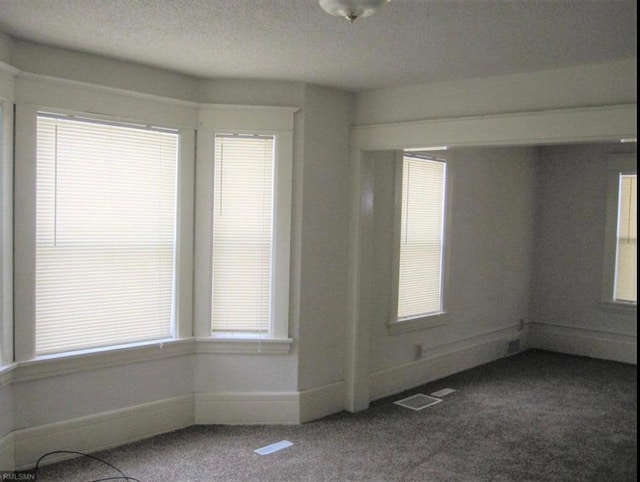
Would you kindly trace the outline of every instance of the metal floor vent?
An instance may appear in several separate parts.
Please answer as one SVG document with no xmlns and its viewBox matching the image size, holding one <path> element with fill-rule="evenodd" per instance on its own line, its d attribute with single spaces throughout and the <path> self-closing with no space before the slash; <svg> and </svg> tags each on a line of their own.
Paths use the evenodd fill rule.
<svg viewBox="0 0 640 482">
<path fill-rule="evenodd" d="M 445 388 L 438 391 L 431 393 L 431 396 L 439 398 L 446 396 L 454 392 L 455 392 L 455 390 L 450 388 Z"/>
<path fill-rule="evenodd" d="M 421 410 L 428 407 L 436 404 L 442 402 L 442 399 L 422 394 L 417 394 L 393 403 L 413 410 Z"/>
</svg>

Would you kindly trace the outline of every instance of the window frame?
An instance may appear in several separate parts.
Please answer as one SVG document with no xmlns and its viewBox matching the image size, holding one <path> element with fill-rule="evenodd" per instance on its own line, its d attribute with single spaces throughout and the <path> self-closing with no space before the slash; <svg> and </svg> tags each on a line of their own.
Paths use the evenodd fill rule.
<svg viewBox="0 0 640 482">
<path fill-rule="evenodd" d="M 604 238 L 603 272 L 599 305 L 601 310 L 620 313 L 637 314 L 637 303 L 614 300 L 614 290 L 616 279 L 617 240 L 620 174 L 637 174 L 637 153 L 627 153 L 625 154 L 612 154 L 607 157 L 607 171 L 606 216 Z"/>
<path fill-rule="evenodd" d="M 391 335 L 440 326 L 449 322 L 448 304 L 449 284 L 450 222 L 451 211 L 449 207 L 452 187 L 450 168 L 450 163 L 442 151 L 429 152 L 424 155 L 445 164 L 443 211 L 442 215 L 441 266 L 440 286 L 441 290 L 441 307 L 440 311 L 399 318 L 398 314 L 401 236 L 402 222 L 402 191 L 403 181 L 404 151 L 398 151 L 395 158 L 393 235 L 391 283 L 391 304 L 389 317 L 386 323 L 387 331 Z"/>
<path fill-rule="evenodd" d="M 16 267 L 14 288 L 15 294 L 15 358 L 17 362 L 62 360 L 70 358 L 86 360 L 86 356 L 107 356 L 111 353 L 124 352 L 156 346 L 163 346 L 192 336 L 191 309 L 191 284 L 192 256 L 188 249 L 192 243 L 193 210 L 192 197 L 187 194 L 192 191 L 193 177 L 193 163 L 195 144 L 195 131 L 176 121 L 178 116 L 168 115 L 166 121 L 150 122 L 144 119 L 122 115 L 101 114 L 68 108 L 64 106 L 35 104 L 17 102 L 15 113 L 15 227 L 15 237 L 22 241 L 15 246 L 14 262 Z M 36 168 L 37 116 L 43 112 L 115 124 L 144 125 L 178 131 L 178 146 L 177 199 L 176 212 L 173 317 L 171 328 L 173 335 L 166 339 L 134 342 L 41 355 L 35 355 L 35 302 Z"/>
<path fill-rule="evenodd" d="M 292 341 L 289 335 L 289 304 L 293 155 L 293 131 L 294 113 L 299 109 L 290 107 L 239 106 L 209 104 L 201 106 L 197 151 L 197 171 L 201 174 L 196 177 L 196 207 L 195 284 L 194 329 L 197 342 L 197 352 L 212 353 L 240 353 L 289 354 Z M 247 135 L 257 134 L 275 137 L 274 196 L 272 262 L 272 290 L 270 326 L 267 333 L 225 332 L 213 332 L 211 325 L 213 225 L 213 188 L 215 135 L 229 133 Z"/>
</svg>

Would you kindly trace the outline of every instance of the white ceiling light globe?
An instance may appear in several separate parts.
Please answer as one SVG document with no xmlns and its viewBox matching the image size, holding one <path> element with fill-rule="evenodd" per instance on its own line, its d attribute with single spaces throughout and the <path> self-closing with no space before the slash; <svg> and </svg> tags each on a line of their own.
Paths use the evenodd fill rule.
<svg viewBox="0 0 640 482">
<path fill-rule="evenodd" d="M 386 3 L 391 0 L 319 0 L 319 4 L 322 9 L 331 15 L 345 18 L 351 22 L 358 18 L 372 15 Z"/>
</svg>

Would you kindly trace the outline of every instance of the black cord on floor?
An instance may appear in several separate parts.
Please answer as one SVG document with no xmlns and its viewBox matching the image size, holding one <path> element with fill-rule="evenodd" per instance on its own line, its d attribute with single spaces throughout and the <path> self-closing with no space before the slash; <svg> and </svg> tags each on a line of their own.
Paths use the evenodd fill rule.
<svg viewBox="0 0 640 482">
<path fill-rule="evenodd" d="M 54 454 L 71 454 L 78 455 L 98 461 L 110 467 L 119 473 L 119 476 L 96 479 L 89 482 L 119 481 L 132 482 L 140 482 L 138 479 L 127 476 L 124 472 L 114 465 L 104 460 L 90 454 L 74 451 L 61 450 L 57 451 L 51 451 L 41 456 L 37 461 L 34 469 L 37 477 L 37 474 L 40 462 L 47 457 Z"/>
</svg>

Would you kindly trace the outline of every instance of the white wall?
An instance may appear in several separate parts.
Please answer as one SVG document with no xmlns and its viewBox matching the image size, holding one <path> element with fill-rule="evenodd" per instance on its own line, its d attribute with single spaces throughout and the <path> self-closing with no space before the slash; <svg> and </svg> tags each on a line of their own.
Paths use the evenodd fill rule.
<svg viewBox="0 0 640 482">
<path fill-rule="evenodd" d="M 1 439 L 13 430 L 13 425 L 14 409 L 12 391 L 12 386 L 0 384 L 0 439 Z"/>
<path fill-rule="evenodd" d="M 617 342 L 618 359 L 633 362 L 636 350 L 637 322 L 635 315 L 605 311 L 598 304 L 601 298 L 608 175 L 607 168 L 608 163 L 607 154 L 636 151 L 635 145 L 619 144 L 556 145 L 542 148 L 538 168 L 539 178 L 532 302 L 532 320 L 541 325 L 538 330 L 561 330 L 555 338 L 566 337 L 565 345 L 549 345 L 546 337 L 540 340 L 551 348 L 575 351 L 582 340 L 583 349 L 587 350 L 587 344 L 599 341 L 604 347 L 607 342 Z M 581 353 L 598 357 L 598 351 L 588 352 Z"/>
<path fill-rule="evenodd" d="M 84 104 L 109 109 L 113 104 L 103 99 L 117 99 L 117 109 L 127 109 L 126 92 L 143 93 L 135 98 L 150 105 L 157 100 L 171 110 L 171 99 L 197 100 L 202 103 L 291 106 L 302 109 L 295 115 L 292 245 L 291 333 L 295 338 L 291 353 L 282 355 L 211 353 L 193 348 L 191 354 L 125 364 L 115 363 L 103 368 L 85 370 L 77 365 L 71 373 L 38 374 L 34 378 L 15 376 L 11 386 L 15 396 L 26 399 L 11 416 L 10 429 L 24 432 L 36 427 L 89 417 L 196 393 L 195 410 L 205 414 L 198 421 L 216 421 L 229 396 L 235 401 L 262 402 L 260 394 L 267 394 L 268 402 L 280 407 L 273 412 L 265 411 L 267 418 L 275 413 L 274 422 L 282 414 L 284 423 L 300 420 L 297 411 L 289 411 L 289 402 L 300 390 L 311 389 L 344 379 L 344 342 L 342 334 L 346 309 L 345 305 L 348 167 L 348 133 L 352 104 L 352 94 L 290 82 L 210 80 L 196 81 L 185 76 L 146 67 L 18 41 L 14 54 L 16 66 L 27 71 L 19 74 L 20 102 L 35 96 L 46 100 L 54 97 L 55 89 L 77 88 L 82 94 L 71 99 L 74 109 L 82 110 Z M 191 104 L 177 103 L 180 109 L 191 109 Z M 331 405 L 330 412 L 342 408 L 340 395 L 339 406 Z M 318 412 L 313 409 L 305 417 L 312 417 Z M 49 77 L 64 80 L 51 82 Z M 154 116 L 151 108 L 145 115 Z M 100 85 L 97 90 L 87 85 Z M 31 72 L 44 77 L 32 77 Z"/>
<path fill-rule="evenodd" d="M 0 264 L 0 315 L 1 319 L 0 326 L 0 367 L 9 364 L 13 361 L 13 145 L 12 141 L 13 137 L 14 115 L 13 111 L 14 81 L 11 69 L 4 64 L 0 64 L 0 107 L 2 108 L 0 122 Z"/>
<path fill-rule="evenodd" d="M 305 84 L 298 82 L 240 79 L 218 79 L 214 80 L 201 80 L 198 89 L 198 102 L 209 103 L 243 105 L 251 105 L 295 107 L 302 107 L 305 102 Z"/>
<path fill-rule="evenodd" d="M 10 64 L 11 62 L 12 53 L 14 45 L 14 41 L 9 37 L 1 32 L 0 33 L 0 61 L 5 63 Z"/>
<path fill-rule="evenodd" d="M 154 68 L 18 41 L 14 43 L 0 37 L 0 60 L 6 59 L 22 71 L 146 94 L 182 100 L 191 102 L 290 106 L 302 108 L 295 118 L 291 296 L 291 333 L 295 342 L 289 355 L 188 354 L 56 375 L 14 380 L 9 387 L 0 387 L 0 438 L 9 431 L 43 426 L 194 394 L 196 411 L 209 402 L 215 416 L 243 401 L 251 411 L 259 401 L 274 421 L 297 421 L 297 413 L 287 411 L 298 395 L 313 407 L 298 417 L 301 421 L 342 408 L 345 372 L 345 340 L 347 321 L 347 265 L 349 185 L 349 123 L 360 125 L 462 115 L 635 102 L 635 61 L 445 84 L 427 85 L 367 92 L 356 96 L 354 118 L 353 95 L 335 90 L 289 82 L 202 80 Z M 531 255 L 534 167 L 534 150 L 521 148 L 506 149 L 453 149 L 449 154 L 453 179 L 451 267 L 451 324 L 410 334 L 388 336 L 381 322 L 388 281 L 384 266 L 375 268 L 377 297 L 372 323 L 370 374 L 397 373 L 394 369 L 412 369 L 415 342 L 422 343 L 427 353 L 435 355 L 459 349 L 471 337 L 484 343 L 488 332 L 504 330 L 500 336 L 519 336 L 513 325 L 521 317 L 527 318 Z M 376 173 L 377 230 L 375 259 L 381 259 L 388 248 L 388 166 L 380 166 Z M 455 369 L 488 359 L 484 356 L 449 365 Z M 286 412 L 283 419 L 269 409 L 274 402 Z M 397 389 L 409 388 L 412 378 L 400 380 Z M 416 380 L 425 380 L 424 365 L 420 365 Z M 535 315 L 551 316 L 552 303 L 545 309 Z M 24 73 L 25 82 L 36 83 L 41 80 Z M 185 423 L 189 416 L 182 412 L 175 423 Z M 538 273 L 535 279 L 538 286 L 548 274 Z M 389 388 L 381 384 L 372 392 L 380 394 Z M 91 95 L 82 87 L 82 100 Z M 627 319 L 624 330 L 632 329 Z"/>
<path fill-rule="evenodd" d="M 301 250 L 300 254 L 298 332 L 298 389 L 303 390 L 330 384 L 344 379 L 344 367 L 346 302 L 349 166 L 349 125 L 351 116 L 352 98 L 350 94 L 326 88 L 307 86 L 305 102 L 305 124 L 304 161 L 302 168 Z"/>
<path fill-rule="evenodd" d="M 13 431 L 14 417 L 14 409 L 12 389 L 12 385 L 3 385 L 0 381 L 0 466 L 1 470 L 6 470 L 12 468 L 14 464 L 14 452 L 11 437 L 11 432 Z"/>
<path fill-rule="evenodd" d="M 11 141 L 13 137 L 13 105 L 14 89 L 13 68 L 9 65 L 13 41 L 8 37 L 0 33 L 0 99 L 3 109 L 0 130 L 0 183 L 0 205 L 2 209 L 0 213 L 0 366 L 0 468 L 11 467 L 14 461 L 10 435 L 13 429 L 15 412 L 14 407 L 13 388 L 9 381 L 11 368 L 2 368 L 6 365 L 10 365 L 13 360 L 13 284 L 12 275 L 13 269 L 12 258 L 13 246 L 12 211 L 13 187 L 12 170 L 13 147 Z"/>
<path fill-rule="evenodd" d="M 635 103 L 637 98 L 637 58 L 622 61 L 495 77 L 371 90 L 356 95 L 354 125 L 368 125 L 443 118 L 486 115 L 502 113 L 529 112 L 544 110 Z"/>
<path fill-rule="evenodd" d="M 269 393 L 295 393 L 297 389 L 297 362 L 298 350 L 295 342 L 289 354 L 281 355 L 202 353 L 195 355 L 193 379 L 195 393 L 208 394 L 218 393 L 238 397 L 246 394 Z M 301 83 L 288 82 L 249 80 L 201 80 L 199 87 L 199 98 L 201 103 L 291 107 L 300 109 L 294 116 L 293 163 L 293 212 L 301 211 L 301 197 L 296 194 L 304 160 L 305 85 Z M 292 245 L 300 244 L 300 226 L 294 217 L 291 227 Z M 290 334 L 297 330 L 297 320 L 290 314 Z M 293 268 L 297 260 L 293 255 L 291 262 Z M 291 290 L 295 292 L 296 288 L 292 283 Z"/>
<path fill-rule="evenodd" d="M 62 375 L 15 382 L 12 385 L 14 397 L 20 403 L 16 405 L 14 430 L 43 425 L 105 412 L 188 394 L 192 393 L 192 378 L 189 374 L 193 372 L 193 361 L 191 356 L 178 357 L 78 372 Z"/>
<path fill-rule="evenodd" d="M 372 332 L 369 320 L 376 317 L 370 312 L 371 299 L 382 294 L 369 287 L 386 277 L 370 267 L 369 259 L 380 259 L 380 254 L 371 254 L 373 233 L 371 209 L 370 162 L 375 156 L 370 151 L 389 151 L 412 147 L 448 145 L 455 148 L 485 146 L 528 146 L 574 142 L 608 141 L 637 135 L 637 59 L 488 78 L 379 89 L 357 94 L 351 138 L 352 150 L 351 218 L 348 335 L 349 339 L 347 383 L 348 407 L 355 409 L 366 408 L 370 399 L 404 389 L 505 355 L 505 340 L 523 336 L 527 345 L 527 326 L 522 334 L 516 329 L 523 298 L 499 299 L 509 291 L 501 292 L 500 270 L 508 264 L 489 265 L 500 254 L 491 250 L 493 241 L 503 248 L 516 268 L 504 270 L 502 274 L 512 278 L 517 290 L 526 289 L 523 281 L 531 272 L 517 270 L 523 260 L 530 264 L 531 257 L 520 258 L 512 247 L 503 245 L 477 222 L 487 222 L 492 209 L 505 209 L 499 197 L 480 197 L 482 212 L 469 205 L 467 211 L 453 207 L 452 218 L 465 221 L 458 231 L 465 239 L 451 258 L 461 254 L 466 263 L 452 266 L 451 279 L 457 277 L 456 269 L 471 270 L 459 278 L 462 304 L 458 316 L 472 313 L 477 322 L 470 326 L 497 326 L 514 316 L 514 327 L 464 340 L 449 342 L 468 328 L 463 324 L 448 331 L 444 328 L 433 328 L 425 339 L 427 346 L 435 346 L 422 360 L 408 361 L 415 355 L 413 339 L 388 345 L 379 343 L 386 338 Z M 474 178 L 467 178 L 471 194 L 484 185 L 493 186 L 485 171 L 479 170 Z M 491 254 L 486 264 L 482 258 L 471 259 L 473 236 L 480 234 L 478 240 Z M 506 232 L 526 242 L 520 225 L 505 225 Z M 497 281 L 497 290 L 476 291 L 476 286 Z M 465 298 L 466 289 L 470 291 L 469 303 Z M 372 372 L 371 367 L 388 367 Z M 464 236 L 471 227 L 472 235 Z"/>
<path fill-rule="evenodd" d="M 225 393 L 295 392 L 296 388 L 296 357 L 294 353 L 288 355 L 230 354 L 198 354 L 195 358 L 195 367 L 193 375 L 193 391 L 197 393 L 208 393 L 212 392 Z"/>
<path fill-rule="evenodd" d="M 536 150 L 532 148 L 470 148 L 456 149 L 437 154 L 447 158 L 448 180 L 452 185 L 448 202 L 451 212 L 449 234 L 450 251 L 449 266 L 449 288 L 446 294 L 449 323 L 443 325 L 410 332 L 389 335 L 385 326 L 390 308 L 393 222 L 393 163 L 386 160 L 375 161 L 374 279 L 372 300 L 374 304 L 371 337 L 371 372 L 376 372 L 415 361 L 415 344 L 421 344 L 426 357 L 443 347 L 499 330 L 516 326 L 520 318 L 528 319 L 529 281 L 531 272 L 534 211 Z"/>
<path fill-rule="evenodd" d="M 188 101 L 197 101 L 199 97 L 200 79 L 169 71 L 128 62 L 23 41 L 14 41 L 14 47 L 12 51 L 11 64 L 18 69 L 32 73 L 131 91 Z"/>
</svg>

